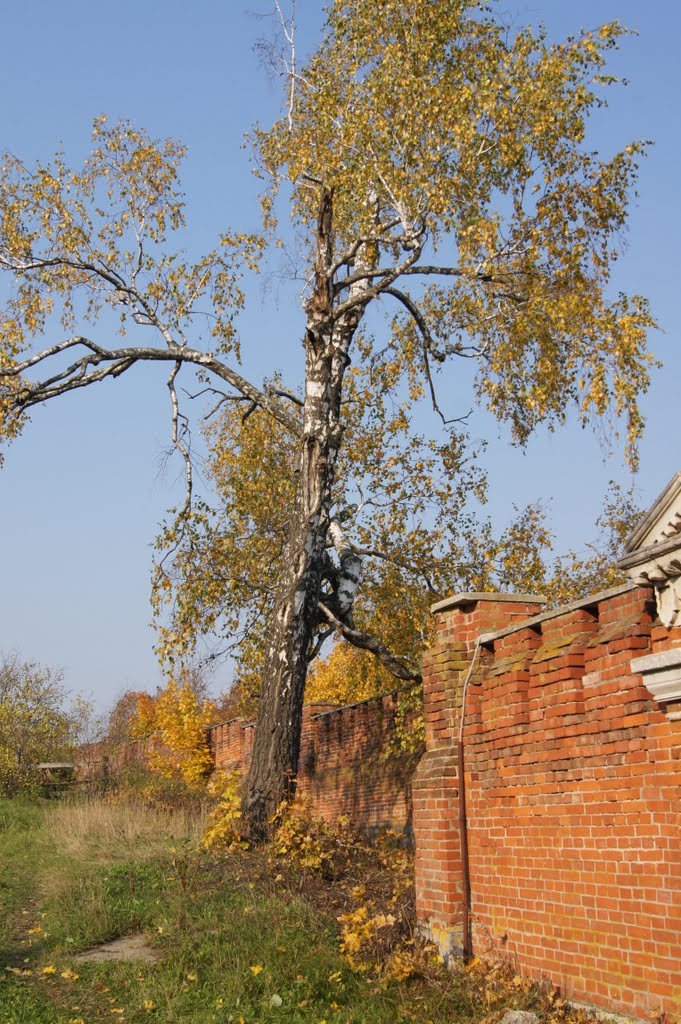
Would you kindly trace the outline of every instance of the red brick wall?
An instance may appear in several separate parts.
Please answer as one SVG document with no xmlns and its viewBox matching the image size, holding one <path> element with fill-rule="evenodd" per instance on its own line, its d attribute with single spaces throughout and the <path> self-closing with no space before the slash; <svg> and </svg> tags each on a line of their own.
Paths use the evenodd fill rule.
<svg viewBox="0 0 681 1024">
<path fill-rule="evenodd" d="M 297 792 L 310 803 L 314 812 L 332 821 L 341 815 L 349 815 L 356 826 L 369 830 L 388 827 L 409 832 L 411 828 L 411 778 L 419 755 L 393 755 L 390 748 L 393 736 L 396 698 L 391 695 L 343 707 L 325 704 L 305 705 L 303 716 Z M 236 720 L 211 728 L 210 736 L 216 767 L 230 767 L 245 772 L 250 762 L 253 736 L 253 723 Z"/>
<path fill-rule="evenodd" d="M 465 601 L 439 611 L 437 640 L 423 664 L 428 734 L 427 750 L 414 779 L 414 826 L 417 849 L 417 904 L 420 919 L 439 940 L 446 932 L 454 946 L 461 940 L 461 857 L 459 840 L 457 750 L 461 688 L 478 636 L 496 630 L 481 646 L 466 701 L 465 773 L 474 951 L 480 953 L 496 950 L 514 959 L 521 970 L 559 985 L 566 997 L 646 1019 L 663 1013 L 681 1020 L 681 722 L 668 718 L 630 668 L 631 659 L 681 643 L 681 636 L 654 625 L 655 607 L 650 589 L 625 587 L 566 611 L 518 624 L 522 604 L 489 599 Z M 539 610 L 526 605 L 525 616 Z"/>
<path fill-rule="evenodd" d="M 304 706 L 297 792 L 310 803 L 314 812 L 331 820 L 347 814 L 358 828 L 369 830 L 391 828 L 411 834 L 411 780 L 422 750 L 410 754 L 396 754 L 393 747 L 395 714 L 397 702 L 395 695 L 386 696 L 343 707 L 327 704 L 312 704 Z M 255 724 L 238 718 L 209 728 L 208 737 L 216 768 L 233 768 L 245 773 L 250 763 Z M 132 764 L 143 764 L 154 740 L 150 739 L 111 746 L 104 741 L 82 750 L 81 777 L 91 779 L 109 772 L 113 775 Z"/>
<path fill-rule="evenodd" d="M 310 705 L 304 709 L 298 791 L 325 817 L 347 814 L 361 827 L 413 828 L 416 845 L 417 916 L 442 945 L 461 945 L 461 854 L 458 806 L 458 744 L 462 686 L 474 659 L 465 708 L 465 770 L 473 943 L 475 953 L 498 952 L 513 959 L 521 971 L 559 986 L 566 997 L 649 1020 L 667 1014 L 667 1021 L 681 1021 L 681 721 L 666 715 L 631 668 L 632 658 L 681 646 L 681 629 L 667 630 L 657 622 L 652 590 L 626 586 L 547 615 L 538 599 L 505 595 L 460 595 L 436 609 L 436 640 L 423 657 L 427 749 L 414 774 L 414 758 L 388 756 L 394 729 L 395 697 L 387 697 L 350 706 Z M 209 734 L 216 764 L 247 770 L 252 750 L 253 724 L 237 720 L 213 727 Z"/>
</svg>

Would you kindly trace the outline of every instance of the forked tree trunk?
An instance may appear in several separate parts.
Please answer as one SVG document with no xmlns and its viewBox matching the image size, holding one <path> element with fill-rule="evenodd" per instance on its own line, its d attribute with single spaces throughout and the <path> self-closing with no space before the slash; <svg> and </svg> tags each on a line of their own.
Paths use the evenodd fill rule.
<svg viewBox="0 0 681 1024">
<path fill-rule="evenodd" d="M 281 801 L 293 797 L 298 764 L 303 702 L 309 655 L 319 616 L 318 605 L 328 532 L 331 491 L 342 431 L 340 423 L 341 392 L 350 343 L 361 314 L 357 312 L 334 325 L 331 315 L 332 298 L 328 274 L 332 256 L 331 225 L 333 195 L 325 190 L 321 200 L 317 236 L 315 291 L 307 309 L 305 399 L 298 479 L 287 542 L 281 563 L 281 575 L 277 581 L 271 640 L 267 648 L 251 764 L 244 792 L 244 813 L 248 830 L 255 840 L 267 834 L 268 820 Z"/>
<path fill-rule="evenodd" d="M 309 653 L 318 617 L 318 605 L 322 566 L 328 525 L 322 499 L 330 487 L 334 454 L 327 443 L 305 438 L 301 455 L 301 470 L 288 540 L 282 561 L 283 573 L 278 581 L 271 636 L 266 655 L 258 716 L 244 801 L 244 811 L 252 838 L 261 838 L 267 832 L 267 821 L 281 801 L 293 797 L 299 756 L 301 719 Z"/>
</svg>

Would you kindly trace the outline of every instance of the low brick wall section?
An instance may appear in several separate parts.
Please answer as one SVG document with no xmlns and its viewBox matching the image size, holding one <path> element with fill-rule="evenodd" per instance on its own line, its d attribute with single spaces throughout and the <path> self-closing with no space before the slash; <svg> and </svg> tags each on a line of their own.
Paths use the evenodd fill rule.
<svg viewBox="0 0 681 1024">
<path fill-rule="evenodd" d="M 397 755 L 394 751 L 396 696 L 388 695 L 347 706 L 324 704 L 306 704 L 303 714 L 297 793 L 310 803 L 314 812 L 331 820 L 347 814 L 356 826 L 369 831 L 388 827 L 411 834 L 412 803 L 411 798 L 411 779 L 421 752 Z M 212 727 L 209 733 L 216 768 L 227 767 L 246 772 L 250 762 L 253 738 L 253 723 L 237 719 Z"/>
<path fill-rule="evenodd" d="M 462 869 L 458 808 L 457 760 L 462 684 L 478 647 L 467 695 L 464 740 L 473 948 L 475 953 L 498 952 L 513 959 L 521 971 L 559 985 L 565 997 L 645 1019 L 681 1020 L 681 721 L 673 709 L 657 704 L 630 663 L 640 656 L 680 648 L 681 632 L 657 625 L 653 593 L 649 588 L 624 586 L 545 616 L 539 604 L 497 595 L 461 595 L 437 611 L 437 643 L 425 654 L 424 673 L 427 750 L 414 779 L 414 825 L 417 853 L 417 907 L 422 925 L 441 941 L 461 945 Z"/>
<path fill-rule="evenodd" d="M 332 821 L 346 814 L 356 827 L 369 832 L 389 828 L 412 835 L 412 812 L 411 781 L 423 748 L 410 754 L 399 751 L 395 742 L 396 695 L 391 694 L 346 706 L 327 704 L 308 704 L 303 711 L 297 793 L 310 803 L 313 812 Z M 101 782 L 132 767 L 145 765 L 154 738 L 115 745 L 103 741 L 81 748 L 78 769 L 80 779 Z M 238 718 L 209 727 L 207 733 L 215 768 L 235 768 L 245 775 L 250 764 L 255 723 Z"/>
</svg>

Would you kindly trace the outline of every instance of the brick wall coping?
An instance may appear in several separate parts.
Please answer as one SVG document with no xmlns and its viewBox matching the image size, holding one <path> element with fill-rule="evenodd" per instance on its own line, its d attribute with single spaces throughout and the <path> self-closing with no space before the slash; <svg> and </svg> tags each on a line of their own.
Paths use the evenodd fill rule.
<svg viewBox="0 0 681 1024">
<path fill-rule="evenodd" d="M 399 689 L 386 693 L 375 695 L 353 703 L 345 705 L 338 705 L 322 712 L 315 713 L 311 717 L 316 719 L 348 710 L 389 697 L 395 697 L 402 691 Z M 313 704 L 308 706 L 313 707 L 317 705 Z M 322 704 L 325 702 L 316 702 Z"/>
<path fill-rule="evenodd" d="M 681 647 L 676 647 L 671 649 L 636 658 L 631 661 L 631 665 L 632 671 L 644 673 L 678 667 L 681 667 Z"/>
<path fill-rule="evenodd" d="M 344 705 L 336 705 L 329 708 L 328 705 L 332 702 L 321 701 L 313 702 L 304 706 L 311 708 L 319 707 L 326 707 L 326 711 L 313 713 L 311 717 L 316 719 L 322 717 L 358 707 L 378 700 L 387 697 L 394 697 L 402 691 L 400 689 L 386 693 L 375 695 L 353 703 Z M 206 729 L 210 730 L 237 723 L 241 723 L 244 728 L 253 727 L 255 723 L 253 720 L 247 720 L 241 717 L 237 717 L 209 725 Z"/>
<path fill-rule="evenodd" d="M 430 611 L 434 613 L 458 607 L 464 605 L 485 601 L 546 604 L 546 599 L 540 596 L 529 594 L 482 592 L 463 592 L 437 602 L 431 606 Z"/>
<path fill-rule="evenodd" d="M 514 623 L 497 631 L 480 634 L 480 644 L 487 645 L 496 640 L 523 629 L 535 627 L 548 620 L 579 609 L 590 609 L 602 601 L 638 589 L 637 584 L 627 583 L 598 592 L 564 605 L 558 606 L 540 614 Z"/>
</svg>

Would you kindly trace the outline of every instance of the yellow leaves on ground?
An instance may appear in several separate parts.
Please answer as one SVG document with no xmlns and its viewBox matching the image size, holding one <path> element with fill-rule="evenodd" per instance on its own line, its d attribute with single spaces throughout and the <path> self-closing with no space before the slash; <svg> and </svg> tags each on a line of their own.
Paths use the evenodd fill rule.
<svg viewBox="0 0 681 1024">
<path fill-rule="evenodd" d="M 314 815 L 304 801 L 298 800 L 292 805 L 280 807 L 269 849 L 275 860 L 290 869 L 293 864 L 307 873 L 345 880 L 349 887 L 347 893 L 352 908 L 338 918 L 341 926 L 340 949 L 352 970 L 382 982 L 429 974 L 437 963 L 438 953 L 433 946 L 414 941 L 410 921 L 413 886 L 413 861 L 410 853 L 400 847 L 397 833 L 386 832 L 369 842 L 353 830 L 346 818 L 331 823 Z M 362 873 L 363 858 L 370 860 L 371 893 L 368 884 L 356 884 L 357 873 Z M 342 984 L 341 973 L 335 972 L 328 977 L 329 984 Z M 382 871 L 383 882 L 376 885 Z"/>
</svg>

